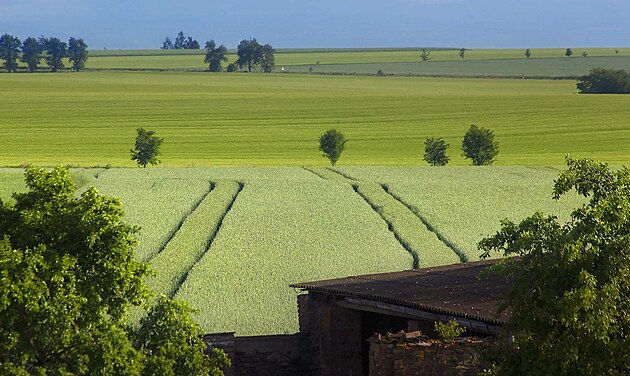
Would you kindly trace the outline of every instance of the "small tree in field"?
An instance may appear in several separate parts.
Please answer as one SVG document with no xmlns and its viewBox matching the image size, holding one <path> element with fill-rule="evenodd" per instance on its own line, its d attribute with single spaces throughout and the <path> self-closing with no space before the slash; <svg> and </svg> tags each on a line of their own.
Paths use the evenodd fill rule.
<svg viewBox="0 0 630 376">
<path fill-rule="evenodd" d="M 555 183 L 553 194 L 555 201 L 572 190 L 584 198 L 584 204 L 572 212 L 570 222 L 559 223 L 557 217 L 536 213 L 517 224 L 504 219 L 500 232 L 492 237 L 483 240 L 478 244 L 483 253 L 482 258 L 487 258 L 499 251 L 503 256 L 519 258 L 507 259 L 492 268 L 501 275 L 510 277 L 514 282 L 501 309 L 510 311 L 511 315 L 502 331 L 503 341 L 499 341 L 497 350 L 489 360 L 494 361 L 494 367 L 486 374 L 499 375 L 627 375 L 630 368 L 630 346 L 628 334 L 630 330 L 630 263 L 630 169 L 610 170 L 607 165 L 586 159 L 578 160 L 567 158 L 568 170 L 561 172 Z"/>
<path fill-rule="evenodd" d="M 565 56 L 567 57 L 571 57 L 573 54 L 573 52 L 571 48 L 567 48 L 565 52 Z"/>
<path fill-rule="evenodd" d="M 422 49 L 420 56 L 420 57 L 423 62 L 431 60 L 430 51 L 426 49 Z"/>
<path fill-rule="evenodd" d="M 323 152 L 323 156 L 329 159 L 333 167 L 336 163 L 344 149 L 347 141 L 342 133 L 334 129 L 331 129 L 321 135 L 319 140 L 320 144 L 319 150 Z"/>
<path fill-rule="evenodd" d="M 466 49 L 465 48 L 461 48 L 458 53 L 459 57 L 463 60 L 464 60 L 465 56 Z"/>
<path fill-rule="evenodd" d="M 423 159 L 428 163 L 433 166 L 443 166 L 447 165 L 450 159 L 447 155 L 446 151 L 449 146 L 442 138 L 436 138 L 432 137 L 425 140 L 425 153 Z"/>
<path fill-rule="evenodd" d="M 138 165 L 144 167 L 148 164 L 156 165 L 161 162 L 157 158 L 160 153 L 160 147 L 163 142 L 163 138 L 155 137 L 155 131 L 149 131 L 142 128 L 137 128 L 137 135 L 134 149 L 131 149 L 131 159 L 137 162 Z"/>
<path fill-rule="evenodd" d="M 463 156 L 466 158 L 471 159 L 473 165 L 477 166 L 484 165 L 491 165 L 498 152 L 498 143 L 494 139 L 494 135 L 491 130 L 472 124 L 464 137 L 462 144 Z"/>
<path fill-rule="evenodd" d="M 525 55 L 528 60 L 531 56 L 531 52 L 529 48 L 528 47 L 525 51 Z"/>
</svg>

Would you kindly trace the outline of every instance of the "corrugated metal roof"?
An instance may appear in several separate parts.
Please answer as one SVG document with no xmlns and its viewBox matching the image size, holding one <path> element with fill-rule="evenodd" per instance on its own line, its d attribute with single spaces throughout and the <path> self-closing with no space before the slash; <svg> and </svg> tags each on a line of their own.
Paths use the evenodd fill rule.
<svg viewBox="0 0 630 376">
<path fill-rule="evenodd" d="M 291 287 L 303 289 L 312 292 L 325 293 L 343 296 L 350 296 L 379 301 L 410 307 L 430 312 L 471 319 L 495 325 L 503 325 L 512 312 L 504 312 L 500 315 L 496 316 L 496 306 L 508 293 L 512 283 L 496 275 L 480 276 L 480 272 L 500 260 L 481 261 L 395 272 L 346 277 L 338 279 L 292 284 Z"/>
</svg>

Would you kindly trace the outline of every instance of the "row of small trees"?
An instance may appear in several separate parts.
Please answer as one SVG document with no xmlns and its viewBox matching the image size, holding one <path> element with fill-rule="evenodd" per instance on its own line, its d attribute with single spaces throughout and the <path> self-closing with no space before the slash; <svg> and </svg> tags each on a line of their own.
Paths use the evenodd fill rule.
<svg viewBox="0 0 630 376">
<path fill-rule="evenodd" d="M 187 38 L 181 30 L 177 35 L 174 42 L 167 36 L 164 41 L 161 49 L 200 49 L 200 45 L 198 41 L 189 36 Z"/>
<path fill-rule="evenodd" d="M 2 66 L 9 72 L 16 72 L 18 67 L 18 60 L 26 64 L 30 72 L 35 72 L 43 59 L 52 71 L 56 72 L 64 67 L 63 59 L 68 58 L 72 65 L 72 70 L 77 71 L 84 69 L 88 57 L 87 44 L 80 38 L 71 37 L 68 43 L 63 42 L 59 39 L 55 37 L 48 38 L 44 37 L 37 38 L 29 37 L 22 42 L 16 36 L 5 34 L 0 37 L 0 58 L 3 62 Z"/>
<path fill-rule="evenodd" d="M 462 149 L 464 157 L 471 160 L 472 164 L 476 166 L 492 164 L 498 153 L 498 144 L 494 139 L 494 135 L 491 130 L 472 124 L 466 133 L 462 142 Z M 450 159 L 446 152 L 450 145 L 441 138 L 430 137 L 425 140 L 425 153 L 423 159 L 432 166 L 442 166 L 447 165 Z"/>
<path fill-rule="evenodd" d="M 227 72 L 233 72 L 239 69 L 247 68 L 247 72 L 251 72 L 253 68 L 258 67 L 263 73 L 272 73 L 275 66 L 275 50 L 270 44 L 260 45 L 255 38 L 242 40 L 237 47 L 237 61 L 228 65 Z M 218 48 L 214 40 L 211 40 L 206 43 L 206 53 L 204 61 L 208 65 L 211 72 L 219 72 L 223 70 L 222 63 L 229 61 L 227 57 L 228 51 L 222 43 Z"/>
</svg>

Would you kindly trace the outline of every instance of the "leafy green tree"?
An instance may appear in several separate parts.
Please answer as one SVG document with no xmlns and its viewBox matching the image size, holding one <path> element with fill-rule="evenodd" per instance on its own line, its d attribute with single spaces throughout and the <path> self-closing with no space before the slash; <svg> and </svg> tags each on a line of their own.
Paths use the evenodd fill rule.
<svg viewBox="0 0 630 376">
<path fill-rule="evenodd" d="M 45 51 L 44 59 L 53 72 L 56 72 L 60 69 L 64 68 L 63 58 L 67 57 L 68 53 L 67 44 L 63 42 L 57 38 L 53 37 L 54 38 L 44 38 L 40 39 L 40 43 L 42 44 Z"/>
<path fill-rule="evenodd" d="M 600 68 L 594 68 L 586 75 L 580 78 L 577 83 L 576 86 L 580 93 L 585 94 L 630 94 L 630 73 L 624 70 L 619 70 Z"/>
<path fill-rule="evenodd" d="M 150 131 L 143 128 L 138 128 L 134 149 L 131 149 L 131 159 L 137 162 L 138 165 L 146 168 L 147 164 L 155 165 L 161 162 L 156 158 L 161 154 L 160 147 L 163 142 L 163 138 L 155 137 L 155 131 Z"/>
<path fill-rule="evenodd" d="M 425 140 L 425 153 L 423 159 L 428 163 L 433 166 L 443 166 L 447 165 L 450 159 L 447 155 L 446 152 L 449 146 L 444 140 L 443 138 L 436 138 L 432 137 Z"/>
<path fill-rule="evenodd" d="M 236 63 L 239 68 L 247 67 L 248 72 L 251 72 L 253 66 L 260 63 L 261 55 L 261 47 L 255 38 L 254 39 L 242 40 L 237 47 L 237 53 L 238 57 Z"/>
<path fill-rule="evenodd" d="M 183 49 L 185 45 L 186 39 L 185 35 L 184 35 L 183 31 L 180 31 L 175 39 L 173 46 L 174 49 Z"/>
<path fill-rule="evenodd" d="M 222 62 L 228 61 L 227 56 L 228 52 L 227 48 L 223 45 L 216 47 L 214 40 L 210 40 L 205 44 L 206 52 L 204 62 L 209 65 L 209 70 L 212 72 L 220 72 L 222 69 Z"/>
<path fill-rule="evenodd" d="M 528 47 L 525 51 L 525 55 L 528 60 L 531 56 L 531 52 L 529 48 Z"/>
<path fill-rule="evenodd" d="M 461 48 L 458 53 L 459 57 L 463 60 L 464 60 L 465 56 L 466 49 L 465 48 Z"/>
<path fill-rule="evenodd" d="M 171 300 L 161 295 L 148 314 L 141 321 L 140 328 L 135 334 L 135 346 L 144 353 L 152 354 L 147 360 L 144 375 L 164 375 L 168 376 L 208 374 L 207 369 L 210 375 L 223 375 L 221 368 L 231 363 L 224 352 L 219 350 L 213 350 L 212 356 L 204 356 L 205 345 L 198 334 L 202 332 L 198 324 L 191 319 L 192 309 L 185 303 Z"/>
<path fill-rule="evenodd" d="M 200 329 L 189 319 L 190 309 L 182 303 L 174 303 L 162 297 L 153 304 L 143 278 L 148 272 L 147 265 L 134 259 L 133 250 L 137 228 L 122 222 L 123 211 L 119 200 L 100 195 L 95 188 L 89 188 L 80 195 L 76 194 L 67 169 L 59 168 L 50 171 L 29 167 L 24 174 L 28 192 L 14 195 L 14 202 L 0 202 L 0 317 L 0 373 L 12 375 L 44 374 L 61 375 L 106 374 L 151 375 L 158 363 L 163 374 L 177 374 L 181 370 L 190 370 L 190 374 L 220 374 L 219 367 L 225 364 L 224 355 L 216 351 L 211 354 L 211 359 L 203 358 L 203 347 L 199 342 Z M 131 306 L 146 305 L 150 313 L 137 330 L 128 326 L 126 312 Z"/>
<path fill-rule="evenodd" d="M 77 72 L 83 69 L 88 58 L 87 44 L 81 38 L 77 39 L 73 37 L 69 38 L 68 50 L 68 55 L 69 59 L 72 64 L 72 69 Z"/>
<path fill-rule="evenodd" d="M 423 62 L 431 60 L 430 51 L 426 49 L 422 49 L 420 56 L 420 57 Z"/>
<path fill-rule="evenodd" d="M 329 159 L 333 167 L 338 160 L 342 152 L 344 151 L 347 140 L 342 133 L 334 129 L 330 129 L 320 136 L 319 142 L 320 144 L 319 150 L 323 152 L 323 156 Z"/>
<path fill-rule="evenodd" d="M 471 159 L 473 165 L 477 166 L 484 165 L 491 165 L 498 153 L 498 144 L 494 139 L 494 135 L 491 130 L 472 124 L 466 133 L 462 142 L 463 157 Z"/>
<path fill-rule="evenodd" d="M 0 60 L 4 60 L 3 67 L 9 72 L 17 72 L 18 61 L 20 50 L 21 44 L 20 40 L 16 37 L 8 34 L 5 34 L 0 37 Z"/>
<path fill-rule="evenodd" d="M 184 45 L 184 49 L 200 49 L 200 45 L 198 41 L 189 36 L 189 38 L 188 36 Z"/>
<path fill-rule="evenodd" d="M 170 38 L 170 37 L 167 36 L 164 41 L 162 46 L 161 49 L 170 50 L 168 49 L 173 49 L 173 43 Z"/>
<path fill-rule="evenodd" d="M 567 57 L 571 57 L 573 54 L 573 52 L 571 48 L 567 48 L 565 52 L 565 56 Z"/>
<path fill-rule="evenodd" d="M 22 48 L 22 54 L 21 61 L 27 64 L 28 68 L 30 72 L 36 72 L 37 68 L 40 63 L 42 58 L 41 53 L 42 47 L 37 39 L 29 37 L 23 41 Z"/>
<path fill-rule="evenodd" d="M 560 224 L 556 217 L 536 213 L 518 224 L 505 220 L 497 234 L 480 242 L 483 258 L 488 258 L 495 252 L 500 252 L 505 256 L 518 258 L 507 259 L 495 267 L 495 271 L 514 280 L 512 288 L 502 309 L 513 312 L 503 328 L 503 338 L 494 356 L 495 365 L 491 373 L 499 375 L 623 375 L 630 369 L 630 298 L 630 170 L 626 168 L 611 170 L 607 165 L 587 159 L 572 159 L 567 157 L 568 170 L 561 172 L 553 190 L 553 197 L 557 200 L 563 195 L 573 190 L 585 198 L 585 204 L 573 211 L 570 222 Z"/>
<path fill-rule="evenodd" d="M 275 57 L 274 59 L 275 50 L 270 44 L 266 44 L 260 48 L 260 55 L 259 62 L 261 69 L 264 73 L 269 73 L 273 72 L 275 65 Z"/>
</svg>

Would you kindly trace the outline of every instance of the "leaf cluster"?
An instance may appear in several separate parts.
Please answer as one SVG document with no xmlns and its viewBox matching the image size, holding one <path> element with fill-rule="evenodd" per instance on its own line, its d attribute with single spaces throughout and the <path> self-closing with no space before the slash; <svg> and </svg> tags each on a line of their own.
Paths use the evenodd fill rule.
<svg viewBox="0 0 630 376">
<path fill-rule="evenodd" d="M 344 151 L 347 140 L 341 132 L 334 129 L 330 129 L 320 136 L 319 143 L 320 143 L 319 150 L 323 152 L 323 156 L 329 159 L 333 167 L 338 160 L 342 152 Z"/>
<path fill-rule="evenodd" d="M 498 144 L 494 139 L 494 134 L 491 130 L 472 124 L 466 133 L 462 142 L 463 156 L 471 160 L 473 165 L 477 166 L 486 165 L 490 165 L 494 160 L 498 152 Z"/>
<path fill-rule="evenodd" d="M 238 57 L 235 63 L 239 68 L 247 67 L 248 72 L 251 72 L 254 66 L 259 66 L 262 72 L 269 73 L 273 71 L 275 64 L 275 59 L 274 57 L 275 51 L 270 44 L 260 45 L 254 37 L 254 39 L 242 40 L 237 47 L 237 53 Z"/>
<path fill-rule="evenodd" d="M 593 68 L 587 75 L 583 76 L 577 81 L 576 86 L 581 94 L 630 94 L 630 73 L 624 70 L 620 70 L 600 68 Z"/>
<path fill-rule="evenodd" d="M 444 140 L 443 138 L 436 138 L 432 137 L 425 140 L 425 151 L 423 159 L 428 163 L 433 166 L 443 166 L 447 165 L 450 159 L 446 152 L 449 146 Z"/>
<path fill-rule="evenodd" d="M 573 212 L 571 221 L 565 224 L 558 223 L 557 218 L 537 213 L 517 224 L 506 220 L 497 234 L 478 243 L 485 259 L 495 251 L 509 257 L 517 256 L 498 265 L 495 270 L 514 279 L 513 287 L 502 309 L 511 311 L 512 315 L 504 329 L 504 336 L 511 340 L 502 342 L 494 359 L 496 373 L 504 375 L 571 375 L 577 372 L 583 375 L 619 375 L 630 369 L 630 341 L 628 335 L 630 328 L 630 267 L 630 171 L 625 167 L 617 171 L 610 170 L 607 165 L 587 159 L 572 159 L 567 156 L 568 170 L 561 172 L 555 184 L 553 195 L 556 200 L 571 190 L 590 200 Z"/>
<path fill-rule="evenodd" d="M 218 374 L 220 365 L 225 363 L 223 358 L 216 355 L 210 360 L 203 357 L 205 347 L 199 340 L 200 330 L 190 319 L 190 308 L 161 298 L 151 305 L 150 293 L 144 282 L 149 267 L 132 257 L 137 228 L 122 222 L 123 211 L 119 200 L 101 195 L 92 187 L 77 197 L 67 169 L 59 168 L 49 171 L 29 167 L 24 175 L 28 192 L 13 195 L 14 202 L 0 202 L 0 343 L 0 373 L 9 375 L 32 374 L 116 374 L 153 375 L 158 363 L 160 373 L 174 374 L 183 369 L 190 374 Z M 128 326 L 126 312 L 133 306 L 149 307 L 149 314 L 137 330 Z M 159 342 L 163 349 L 152 346 Z"/>
<path fill-rule="evenodd" d="M 143 128 L 138 128 L 134 148 L 130 150 L 132 160 L 136 161 L 139 166 L 143 166 L 145 169 L 147 164 L 155 165 L 161 162 L 157 158 L 160 154 L 160 147 L 164 140 L 165 139 L 155 136 L 155 131 L 146 130 Z"/>
</svg>

